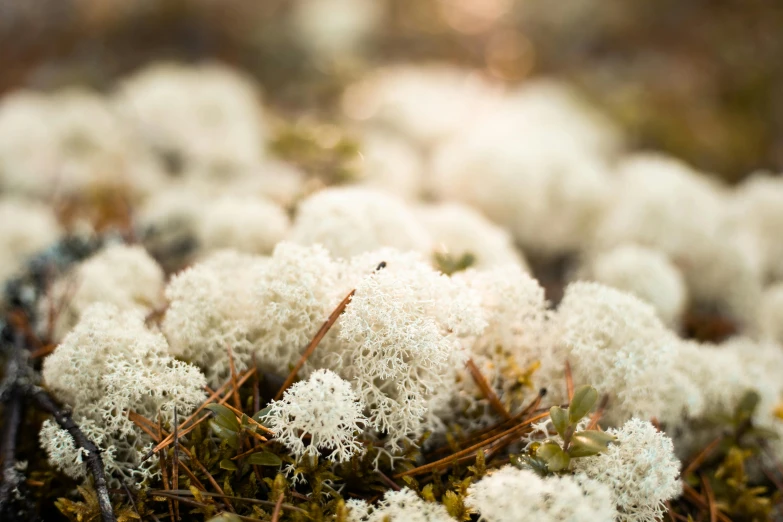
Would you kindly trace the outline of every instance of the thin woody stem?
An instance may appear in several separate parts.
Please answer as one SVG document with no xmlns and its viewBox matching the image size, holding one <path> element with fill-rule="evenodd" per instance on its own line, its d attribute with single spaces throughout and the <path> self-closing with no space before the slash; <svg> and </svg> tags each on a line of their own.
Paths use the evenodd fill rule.
<svg viewBox="0 0 783 522">
<path fill-rule="evenodd" d="M 322 340 L 350 302 L 355 292 L 355 288 L 346 296 L 330 315 L 313 338 L 275 396 L 274 400 L 279 400 L 285 391 L 294 381 L 299 371 L 308 359 L 314 352 L 321 340 Z"/>
</svg>

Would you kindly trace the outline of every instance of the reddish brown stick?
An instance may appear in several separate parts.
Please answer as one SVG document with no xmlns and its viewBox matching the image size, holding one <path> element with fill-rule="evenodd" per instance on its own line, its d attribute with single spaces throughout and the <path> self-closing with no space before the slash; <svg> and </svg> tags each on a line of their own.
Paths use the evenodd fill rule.
<svg viewBox="0 0 783 522">
<path fill-rule="evenodd" d="M 346 296 L 330 315 L 321 327 L 303 353 L 279 390 L 273 400 L 279 400 L 285 391 L 295 380 L 299 371 L 308 359 L 314 352 L 319 343 L 325 336 L 349 303 L 355 293 L 355 288 Z"/>
<path fill-rule="evenodd" d="M 531 418 L 524 422 L 507 430 L 474 445 L 437 461 L 394 475 L 394 479 L 409 475 L 420 474 L 450 463 L 456 459 L 469 454 L 497 440 L 505 437 L 531 424 L 548 416 L 550 412 L 545 412 Z"/>
<path fill-rule="evenodd" d="M 506 420 L 510 420 L 512 417 L 502 403 L 499 398 L 490 385 L 473 360 L 470 357 L 465 364 L 471 376 L 497 413 Z"/>
</svg>

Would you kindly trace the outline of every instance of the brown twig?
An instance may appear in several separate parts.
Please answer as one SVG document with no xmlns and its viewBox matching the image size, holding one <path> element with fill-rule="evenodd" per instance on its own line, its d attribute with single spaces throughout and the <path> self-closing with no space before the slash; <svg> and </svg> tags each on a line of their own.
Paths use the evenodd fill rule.
<svg viewBox="0 0 783 522">
<path fill-rule="evenodd" d="M 471 376 L 482 392 L 489 401 L 492 406 L 499 415 L 506 420 L 510 420 L 512 417 L 490 385 L 489 383 L 471 357 L 467 359 L 466 366 Z"/>
<path fill-rule="evenodd" d="M 253 375 L 253 411 L 257 412 L 261 409 L 260 402 L 260 380 L 257 371 Z M 256 367 L 255 352 L 252 355 L 252 361 L 253 367 Z"/>
<path fill-rule="evenodd" d="M 255 372 L 253 378 L 253 412 L 259 412 L 261 408 L 260 380 L 258 372 Z M 263 483 L 263 477 L 260 466 L 253 464 L 252 467 L 254 473 L 259 483 Z M 253 367 L 257 367 L 256 362 L 255 353 L 253 353 L 251 357 Z M 252 441 L 253 448 L 258 448 L 258 441 L 254 438 Z"/>
<path fill-rule="evenodd" d="M 670 501 L 667 500 L 665 503 L 666 508 L 666 512 L 669 518 L 670 522 L 676 522 L 676 520 L 673 513 L 672 508 Z"/>
<path fill-rule="evenodd" d="M 484 437 L 503 430 L 518 421 L 519 421 L 532 412 L 536 411 L 547 392 L 545 388 L 541 388 L 535 399 L 509 420 L 501 422 L 472 434 L 473 435 L 457 444 L 472 444 Z M 446 446 L 433 451 L 432 454 L 438 454 L 451 449 Z"/>
<path fill-rule="evenodd" d="M 689 500 L 701 509 L 708 510 L 709 508 L 708 501 L 703 498 L 694 488 L 685 482 L 683 482 L 683 493 L 685 498 Z M 719 511 L 718 510 L 715 517 L 722 522 L 733 522 L 729 518 Z"/>
<path fill-rule="evenodd" d="M 279 400 L 285 391 L 295 380 L 299 371 L 308 359 L 314 352 L 321 340 L 322 340 L 350 302 L 355 292 L 355 288 L 343 299 L 323 324 L 305 350 L 289 374 L 281 387 L 275 396 L 273 400 Z"/>
<path fill-rule="evenodd" d="M 570 362 L 566 359 L 565 366 L 565 376 L 567 392 L 567 395 L 569 403 L 572 401 L 574 394 L 574 387 L 573 376 L 571 367 Z"/>
<path fill-rule="evenodd" d="M 265 449 L 264 448 L 256 446 L 242 453 L 230 458 L 230 460 L 238 460 L 253 454 L 261 452 Z"/>
<path fill-rule="evenodd" d="M 667 509 L 667 513 L 671 522 L 676 522 L 680 521 L 685 522 L 689 522 L 688 518 L 675 512 L 673 509 L 670 501 L 666 501 L 665 504 Z"/>
<path fill-rule="evenodd" d="M 396 483 L 389 477 L 381 471 L 380 470 L 376 470 L 376 472 L 380 477 L 382 481 L 392 489 L 395 491 L 399 491 L 401 490 L 400 486 Z"/>
<path fill-rule="evenodd" d="M 200 492 L 201 496 L 233 500 L 240 502 L 270 507 L 274 507 L 277 503 L 275 502 L 263 500 L 218 494 L 207 492 Z M 307 511 L 298 507 L 283 503 L 280 509 L 305 514 L 308 512 Z M 184 496 L 193 496 L 192 492 L 188 490 L 179 490 L 175 491 L 169 491 L 168 494 L 174 494 Z M 150 490 L 148 495 L 155 496 L 165 496 L 165 493 L 159 490 Z M 309 498 L 305 496 L 304 500 L 309 500 Z"/>
<path fill-rule="evenodd" d="M 232 381 L 228 381 L 217 390 L 184 421 L 179 425 L 179 437 L 182 437 L 194 429 L 196 426 L 210 417 L 211 413 L 205 414 L 190 426 L 186 428 L 185 426 L 190 422 L 222 393 L 229 387 Z M 173 433 L 172 433 L 146 454 L 142 459 L 142 461 L 147 459 L 152 455 L 169 445 L 173 440 Z M 237 383 L 240 386 L 256 372 L 256 368 L 250 368 Z M 230 397 L 230 395 L 219 399 L 218 404 L 224 405 Z"/>
<path fill-rule="evenodd" d="M 705 493 L 710 518 L 710 522 L 717 522 L 717 518 L 718 508 L 716 504 L 714 494 L 711 486 L 708 479 L 704 474 L 701 474 L 701 481 L 703 489 Z"/>
<path fill-rule="evenodd" d="M 164 449 L 158 452 L 159 460 L 159 465 L 161 472 L 164 490 L 174 489 L 169 485 L 168 468 L 168 464 Z M 175 516 L 174 503 L 173 499 L 169 496 L 167 503 L 171 520 L 176 520 Z M 161 417 L 159 413 L 158 418 L 158 432 L 163 433 Z"/>
<path fill-rule="evenodd" d="M 11 501 L 11 493 L 18 485 L 23 476 L 16 471 L 16 449 L 19 427 L 22 421 L 23 405 L 24 398 L 17 390 L 12 389 L 6 402 L 5 409 L 2 450 L 2 484 L 0 484 L 0 514 L 4 514 Z"/>
<path fill-rule="evenodd" d="M 128 417 L 146 433 L 152 437 L 153 441 L 158 441 L 161 437 L 165 436 L 165 431 L 161 432 L 157 434 L 151 430 L 149 426 L 150 422 L 140 415 L 131 412 Z M 215 489 L 221 494 L 224 492 L 214 478 L 204 466 L 199 462 L 188 448 L 184 446 L 180 446 L 181 451 L 201 470 Z M 190 469 L 181 461 L 178 462 L 180 466 L 199 489 L 206 490 L 205 486 L 198 480 Z M 226 502 L 227 507 L 233 510 L 233 506 Z"/>
<path fill-rule="evenodd" d="M 190 454 L 189 457 L 192 463 L 196 465 L 207 478 L 210 483 L 220 495 L 225 495 L 223 490 L 217 482 L 212 475 L 206 468 L 194 455 Z M 229 509 L 234 512 L 233 506 L 229 500 L 225 499 L 224 501 Z"/>
<path fill-rule="evenodd" d="M 275 505 L 272 516 L 271 522 L 278 522 L 279 520 L 281 510 L 284 498 L 284 494 L 281 492 Z"/>
<path fill-rule="evenodd" d="M 128 417 L 135 425 L 141 429 L 151 437 L 155 441 L 160 441 L 160 436 L 157 425 L 155 425 L 150 421 L 141 415 L 132 410 L 128 412 Z"/>
<path fill-rule="evenodd" d="M 251 417 L 248 416 L 248 421 L 255 426 L 265 432 L 271 435 L 274 435 L 274 431 L 264 426 Z M 233 412 L 240 420 L 244 414 L 243 412 L 227 404 L 223 405 Z M 267 441 L 262 436 L 262 441 L 265 442 Z"/>
<path fill-rule="evenodd" d="M 139 520 L 144 520 L 139 511 L 132 493 L 126 484 L 123 481 L 122 486 L 133 509 Z"/>
<path fill-rule="evenodd" d="M 591 417 L 590 421 L 586 429 L 589 430 L 594 430 L 598 425 L 598 423 L 604 414 L 609 401 L 609 395 L 605 393 L 602 397 L 598 407 Z"/>
<path fill-rule="evenodd" d="M 172 479 L 171 488 L 175 490 L 179 489 L 179 443 L 177 430 L 178 418 L 178 412 L 175 404 L 174 410 L 173 433 L 174 436 L 172 460 Z M 174 509 L 175 519 L 176 521 L 180 520 L 179 504 L 175 500 Z"/>
<path fill-rule="evenodd" d="M 239 410 L 241 409 L 241 403 L 239 393 L 239 386 L 237 382 L 237 378 L 235 365 L 232 351 L 230 346 L 227 346 L 227 348 L 229 359 L 230 374 L 232 386 L 232 392 L 231 396 L 233 397 L 235 407 Z"/>
<path fill-rule="evenodd" d="M 59 426 L 68 432 L 74 440 L 75 446 L 85 450 L 84 460 L 94 479 L 94 485 L 97 495 L 102 518 L 104 522 L 116 522 L 112 507 L 99 448 L 88 438 L 82 432 L 67 412 L 59 408 L 46 391 L 39 387 L 33 385 L 28 393 L 40 409 L 52 415 Z"/>
<path fill-rule="evenodd" d="M 200 481 L 185 463 L 181 460 L 179 460 L 179 467 L 183 470 L 190 480 L 192 486 L 194 486 L 202 492 L 206 492 L 206 488 L 204 484 Z"/>
<path fill-rule="evenodd" d="M 725 436 L 721 435 L 710 443 L 697 454 L 685 468 L 682 472 L 680 476 L 685 477 L 689 474 L 697 470 L 719 445 Z"/>
<path fill-rule="evenodd" d="M 54 351 L 57 345 L 51 343 L 42 346 L 38 348 L 31 352 L 30 357 L 34 359 L 40 358 L 50 354 Z"/>
<path fill-rule="evenodd" d="M 176 499 L 180 502 L 201 508 L 205 508 L 209 507 L 209 505 L 176 495 L 168 491 L 155 491 L 153 495 L 170 499 Z M 239 519 L 254 522 L 261 522 L 260 519 L 241 515 L 234 513 L 232 514 Z M 227 497 L 223 496 L 223 501 L 227 502 Z M 183 490 L 179 490 L 180 492 L 184 492 Z"/>
<path fill-rule="evenodd" d="M 474 445 L 441 459 L 413 469 L 394 475 L 394 478 L 400 478 L 404 476 L 415 475 L 421 474 L 437 468 L 444 465 L 447 465 L 461 457 L 469 454 L 495 441 L 513 434 L 535 422 L 548 416 L 549 412 L 544 412 L 533 417 L 520 424 L 491 437 Z"/>
</svg>

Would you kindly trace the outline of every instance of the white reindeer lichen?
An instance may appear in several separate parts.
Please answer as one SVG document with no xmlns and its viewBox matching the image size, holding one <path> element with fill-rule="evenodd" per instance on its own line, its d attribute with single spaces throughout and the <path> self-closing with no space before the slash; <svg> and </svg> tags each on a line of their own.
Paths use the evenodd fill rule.
<svg viewBox="0 0 783 522">
<path fill-rule="evenodd" d="M 286 392 L 281 400 L 272 402 L 265 418 L 269 421 L 269 426 L 275 433 L 275 438 L 285 445 L 297 459 L 307 456 L 316 456 L 321 451 L 332 451 L 325 457 L 332 462 L 347 462 L 355 455 L 363 453 L 364 447 L 357 438 L 357 434 L 362 432 L 366 421 L 356 394 L 352 389 L 350 384 L 331 371 L 322 369 L 313 372 L 307 380 L 295 383 Z M 307 442 L 303 439 L 309 435 L 311 439 Z"/>
<path fill-rule="evenodd" d="M 105 468 L 112 479 L 140 481 L 157 474 L 153 460 L 143 463 L 140 458 L 152 447 L 152 440 L 127 417 L 131 410 L 150 419 L 163 418 L 164 422 L 173 422 L 175 408 L 183 418 L 205 399 L 205 377 L 193 366 L 173 359 L 167 354 L 166 339 L 161 335 L 145 328 L 143 317 L 137 313 L 119 310 L 113 305 L 98 303 L 85 310 L 78 324 L 44 362 L 42 374 L 46 385 L 56 397 L 71 407 L 74 419 L 101 449 Z M 45 422 L 40 438 L 52 464 L 75 478 L 85 477 L 86 470 L 68 434 L 50 420 Z"/>
<path fill-rule="evenodd" d="M 488 522 L 580 522 L 584 521 L 599 522 L 614 522 L 616 514 L 611 491 L 606 485 L 582 475 L 541 477 L 531 470 L 519 469 L 512 466 L 506 466 L 489 474 L 469 488 L 465 503 L 480 515 L 480 520 Z"/>
<path fill-rule="evenodd" d="M 680 461 L 675 457 L 672 441 L 647 421 L 633 418 L 618 429 L 609 429 L 608 433 L 616 437 L 616 441 L 610 445 L 607 451 L 597 456 L 575 459 L 574 463 L 575 471 L 607 485 L 611 489 L 613 502 L 617 505 L 618 513 L 616 520 L 620 522 L 655 522 L 661 519 L 665 511 L 665 501 L 675 498 L 681 493 L 682 487 L 679 477 Z"/>
</svg>

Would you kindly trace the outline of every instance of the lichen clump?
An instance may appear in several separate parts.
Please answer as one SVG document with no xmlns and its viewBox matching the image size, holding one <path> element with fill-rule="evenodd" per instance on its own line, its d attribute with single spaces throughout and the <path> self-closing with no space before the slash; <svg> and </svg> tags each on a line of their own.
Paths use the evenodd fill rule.
<svg viewBox="0 0 783 522">
<path fill-rule="evenodd" d="M 96 519 L 107 494 L 123 518 L 219 520 L 234 519 L 349 522 L 424 521 L 541 521 L 652 522 L 664 519 L 770 521 L 783 436 L 783 286 L 777 235 L 783 201 L 778 178 L 759 174 L 737 187 L 724 186 L 691 166 L 661 154 L 629 150 L 621 132 L 564 86 L 543 79 L 512 88 L 459 68 L 401 66 L 379 69 L 346 85 L 330 121 L 284 118 L 259 96 L 253 80 L 224 66 L 162 64 L 135 73 L 106 94 L 65 91 L 9 94 L 0 108 L 0 211 L 0 276 L 8 278 L 0 326 L 10 386 L 0 389 L 3 405 L 35 392 L 50 395 L 64 410 L 51 418 L 27 414 L 16 424 L 36 434 L 43 452 L 27 453 L 29 472 L 12 462 L 16 488 L 40 488 L 34 496 L 76 520 Z M 298 31 L 327 39 L 326 61 L 342 44 L 298 10 Z M 100 451 L 89 455 L 63 427 L 68 417 Z M 85 462 L 99 457 L 110 488 L 93 478 Z M 48 493 L 60 471 L 74 481 Z M 57 177 L 56 192 L 41 189 Z M 84 502 L 72 495 L 79 482 Z"/>
</svg>

